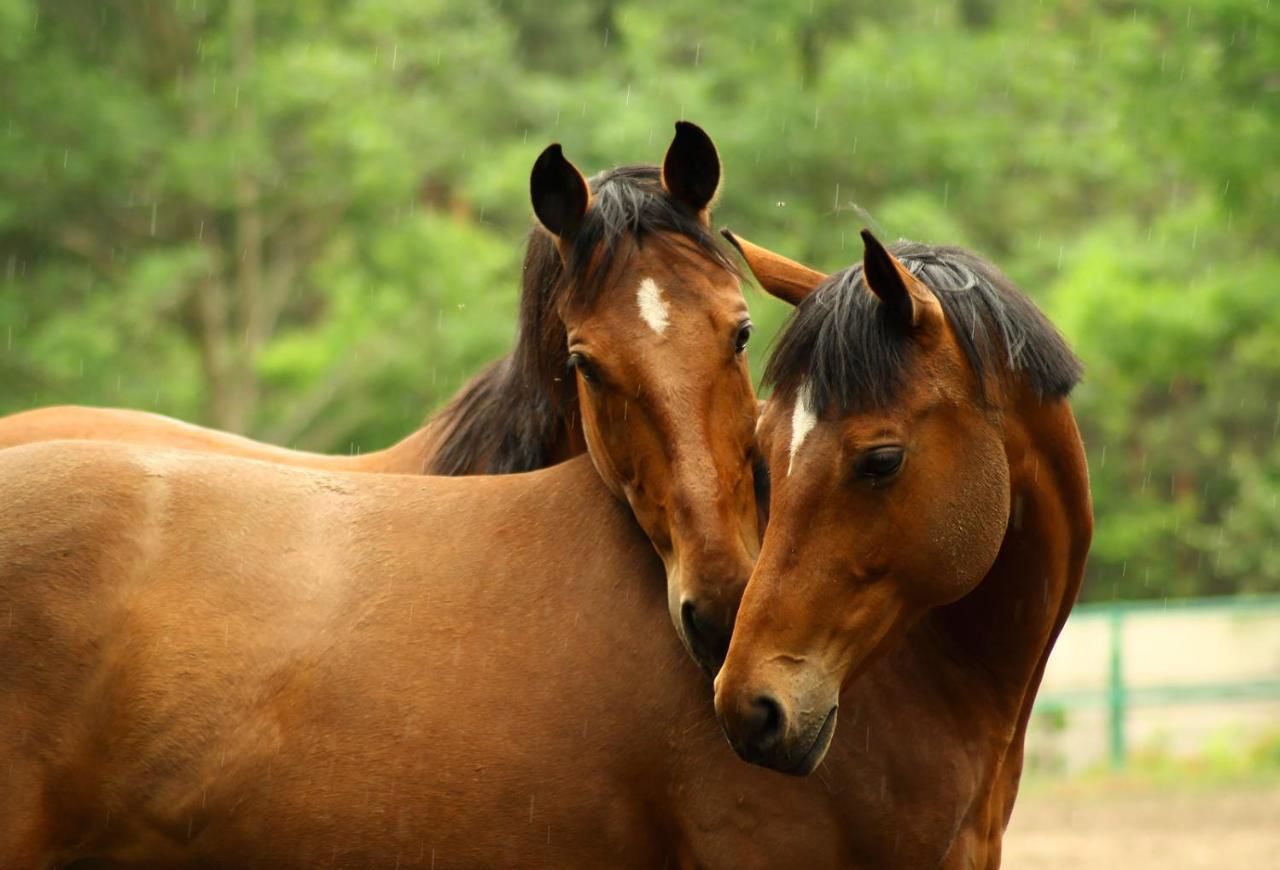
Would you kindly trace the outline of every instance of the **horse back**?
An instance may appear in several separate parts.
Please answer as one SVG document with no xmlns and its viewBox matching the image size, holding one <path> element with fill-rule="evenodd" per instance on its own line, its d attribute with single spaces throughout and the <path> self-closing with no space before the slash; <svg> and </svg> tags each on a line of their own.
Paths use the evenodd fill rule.
<svg viewBox="0 0 1280 870">
<path fill-rule="evenodd" d="M 433 432 L 426 428 L 413 433 L 401 443 L 381 451 L 355 455 L 325 454 L 287 448 L 254 440 L 244 436 L 196 425 L 157 413 L 128 409 L 65 405 L 39 408 L 0 417 L 0 448 L 60 440 L 84 440 L 124 444 L 153 449 L 173 449 L 277 463 L 290 466 L 333 471 L 371 471 L 401 473 L 421 473 L 432 446 Z"/>
</svg>

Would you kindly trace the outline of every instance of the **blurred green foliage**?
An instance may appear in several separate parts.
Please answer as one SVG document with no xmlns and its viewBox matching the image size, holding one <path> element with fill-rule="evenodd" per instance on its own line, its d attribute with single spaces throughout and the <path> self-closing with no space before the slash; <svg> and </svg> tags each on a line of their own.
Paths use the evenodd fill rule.
<svg viewBox="0 0 1280 870">
<path fill-rule="evenodd" d="M 0 412 L 64 402 L 141 407 L 295 446 L 329 450 L 381 447 L 402 435 L 510 341 L 524 235 L 530 223 L 526 173 L 543 145 L 556 139 L 585 171 L 660 158 L 676 118 L 694 118 L 718 140 L 727 173 L 718 219 L 754 240 L 830 270 L 858 256 L 857 229 L 973 247 L 996 261 L 1050 312 L 1089 365 L 1075 402 L 1090 453 L 1098 526 L 1086 596 L 1098 598 L 1280 590 L 1280 251 L 1280 5 L 1241 0 L 903 3 L 744 0 L 730 8 L 629 0 L 381 0 L 256 3 L 251 0 L 0 0 Z M 755 293 L 756 367 L 786 308 Z"/>
</svg>

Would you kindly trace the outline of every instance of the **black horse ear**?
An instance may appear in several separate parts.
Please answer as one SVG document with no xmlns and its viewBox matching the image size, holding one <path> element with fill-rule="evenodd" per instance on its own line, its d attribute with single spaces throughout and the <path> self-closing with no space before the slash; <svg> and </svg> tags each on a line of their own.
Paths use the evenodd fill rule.
<svg viewBox="0 0 1280 870">
<path fill-rule="evenodd" d="M 707 134 L 695 124 L 679 120 L 675 125 L 676 133 L 664 159 L 662 170 L 662 184 L 672 198 L 686 206 L 704 222 L 709 224 L 709 209 L 719 189 L 721 178 L 721 165 L 715 145 Z"/>
<path fill-rule="evenodd" d="M 555 236 L 562 239 L 570 238 L 577 232 L 590 205 L 590 190 L 586 180 L 578 169 L 564 157 L 560 143 L 552 143 L 540 154 L 533 167 L 530 180 L 531 198 L 535 214 L 542 225 Z"/>
<path fill-rule="evenodd" d="M 864 256 L 863 265 L 864 279 L 871 290 L 880 300 L 893 320 L 905 327 L 914 327 L 919 323 L 920 305 L 912 291 L 917 280 L 880 242 L 868 229 L 863 229 L 860 234 L 864 242 Z"/>
</svg>

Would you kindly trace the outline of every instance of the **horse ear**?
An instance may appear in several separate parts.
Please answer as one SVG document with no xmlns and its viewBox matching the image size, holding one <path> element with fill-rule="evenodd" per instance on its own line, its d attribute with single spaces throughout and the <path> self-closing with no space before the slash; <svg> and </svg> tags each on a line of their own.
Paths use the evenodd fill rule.
<svg viewBox="0 0 1280 870">
<path fill-rule="evenodd" d="M 676 133 L 664 159 L 662 170 L 662 184 L 672 198 L 688 207 L 705 224 L 710 224 L 709 209 L 717 194 L 721 178 L 721 164 L 715 145 L 707 134 L 695 124 L 679 120 L 675 125 Z"/>
<path fill-rule="evenodd" d="M 863 229 L 860 234 L 864 242 L 863 275 L 868 286 L 886 308 L 892 319 L 908 329 L 920 326 L 924 312 L 931 312 L 937 308 L 937 301 L 913 274 L 867 229 Z"/>
<path fill-rule="evenodd" d="M 760 286 L 770 294 L 796 306 L 827 278 L 825 274 L 760 247 L 735 235 L 727 228 L 721 230 L 722 236 L 732 244 L 743 257 Z"/>
<path fill-rule="evenodd" d="M 530 191 L 534 211 L 540 223 L 556 237 L 563 240 L 570 238 L 577 232 L 590 205 L 590 190 L 586 180 L 578 169 L 564 157 L 560 143 L 552 143 L 540 154 L 533 167 L 530 180 Z"/>
</svg>

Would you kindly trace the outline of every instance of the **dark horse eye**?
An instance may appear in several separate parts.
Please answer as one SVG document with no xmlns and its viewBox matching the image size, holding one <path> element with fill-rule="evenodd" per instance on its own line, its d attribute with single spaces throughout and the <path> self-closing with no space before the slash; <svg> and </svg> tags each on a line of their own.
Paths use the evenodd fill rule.
<svg viewBox="0 0 1280 870">
<path fill-rule="evenodd" d="M 590 384 L 599 384 L 599 380 L 596 372 L 592 364 L 584 355 L 579 352 L 573 352 L 568 356 L 567 367 L 570 371 L 575 370 Z"/>
<path fill-rule="evenodd" d="M 752 333 L 753 325 L 749 322 L 741 325 L 736 334 L 734 348 L 735 346 L 735 353 L 739 354 L 743 353 L 748 343 Z"/>
<path fill-rule="evenodd" d="M 902 466 L 905 451 L 900 447 L 881 447 L 870 450 L 858 458 L 855 467 L 855 472 L 858 477 L 876 481 L 882 481 L 896 474 Z"/>
</svg>

